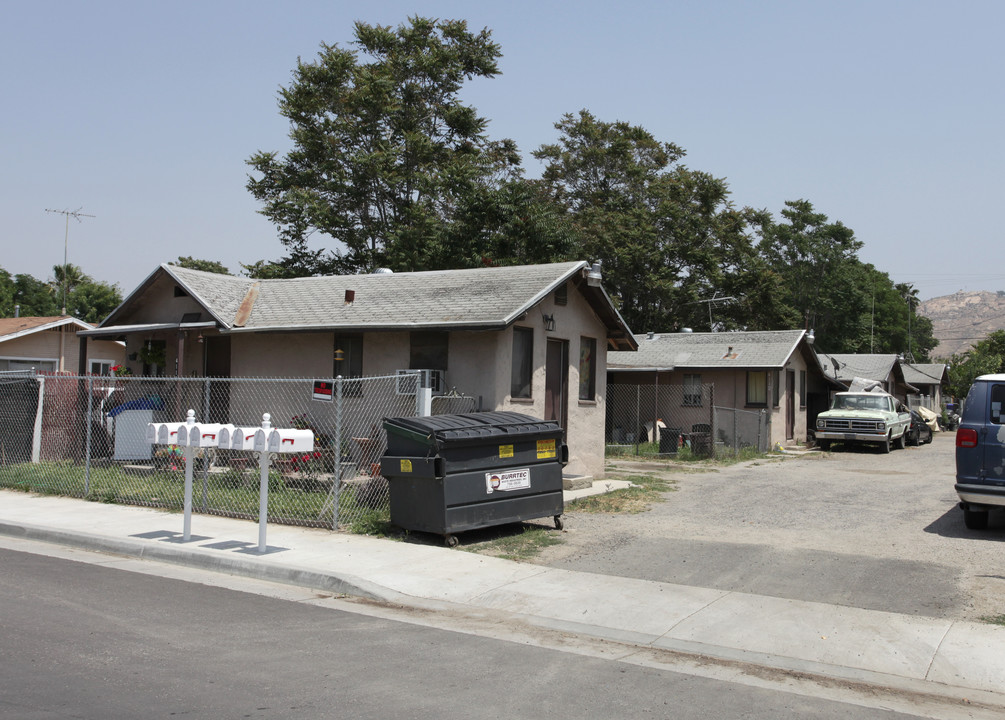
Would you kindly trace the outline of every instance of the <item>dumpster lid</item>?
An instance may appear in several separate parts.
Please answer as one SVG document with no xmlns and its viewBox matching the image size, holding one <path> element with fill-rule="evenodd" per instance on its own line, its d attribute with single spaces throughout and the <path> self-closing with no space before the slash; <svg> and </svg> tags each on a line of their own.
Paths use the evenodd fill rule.
<svg viewBox="0 0 1005 720">
<path fill-rule="evenodd" d="M 514 439 L 523 436 L 531 436 L 561 434 L 562 428 L 556 421 L 544 420 L 520 413 L 503 411 L 431 416 L 384 418 L 384 427 L 386 431 L 437 447 L 447 444 L 500 440 L 508 438 Z"/>
</svg>

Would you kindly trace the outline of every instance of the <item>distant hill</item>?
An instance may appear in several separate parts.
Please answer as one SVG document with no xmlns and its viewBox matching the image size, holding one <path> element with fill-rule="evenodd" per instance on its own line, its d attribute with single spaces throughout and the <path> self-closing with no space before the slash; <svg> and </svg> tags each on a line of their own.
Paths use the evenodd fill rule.
<svg viewBox="0 0 1005 720">
<path fill-rule="evenodd" d="M 918 307 L 917 313 L 932 320 L 934 337 L 939 340 L 939 344 L 931 353 L 933 358 L 948 359 L 951 355 L 968 349 L 991 332 L 1005 328 L 1005 292 L 992 292 L 984 291 L 960 292 L 923 301 Z"/>
</svg>

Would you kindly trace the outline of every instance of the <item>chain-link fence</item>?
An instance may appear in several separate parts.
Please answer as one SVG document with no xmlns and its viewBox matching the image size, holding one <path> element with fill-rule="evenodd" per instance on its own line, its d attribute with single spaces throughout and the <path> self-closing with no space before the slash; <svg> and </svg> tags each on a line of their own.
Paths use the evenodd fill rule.
<svg viewBox="0 0 1005 720">
<path fill-rule="evenodd" d="M 607 414 L 606 429 L 607 455 L 675 455 L 709 457 L 714 453 L 716 433 L 713 408 L 714 386 L 710 384 L 692 386 L 618 383 L 608 385 L 606 403 Z"/>
<path fill-rule="evenodd" d="M 717 454 L 730 454 L 734 456 L 740 455 L 744 448 L 766 453 L 770 448 L 770 435 L 768 421 L 768 413 L 764 410 L 756 411 L 742 410 L 734 408 L 714 406 L 716 434 L 716 444 Z"/>
<path fill-rule="evenodd" d="M 607 454 L 690 458 L 736 456 L 747 449 L 766 453 L 770 448 L 769 417 L 765 411 L 748 411 L 714 405 L 714 384 L 692 385 L 619 384 L 607 385 L 607 417 L 606 432 Z"/>
<path fill-rule="evenodd" d="M 388 484 L 380 475 L 379 460 L 386 446 L 382 418 L 417 415 L 416 381 L 398 376 L 328 380 L 326 389 L 307 379 L 106 377 L 24 373 L 0 376 L 0 487 L 178 510 L 183 506 L 185 459 L 181 447 L 149 444 L 146 435 L 149 422 L 181 422 L 192 408 L 198 421 L 260 427 L 263 413 L 270 413 L 272 427 L 312 429 L 316 438 L 314 451 L 299 455 L 275 455 L 269 481 L 269 522 L 336 528 L 364 521 L 387 510 Z M 254 453 L 208 447 L 197 451 L 193 508 L 194 512 L 257 519 L 260 475 Z M 476 398 L 459 395 L 433 396 L 431 410 L 435 414 L 478 411 Z"/>
</svg>

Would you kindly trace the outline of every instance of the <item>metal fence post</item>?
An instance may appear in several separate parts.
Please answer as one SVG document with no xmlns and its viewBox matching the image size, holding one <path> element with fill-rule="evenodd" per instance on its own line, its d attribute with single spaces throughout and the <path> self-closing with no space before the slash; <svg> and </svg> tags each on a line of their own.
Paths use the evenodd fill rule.
<svg viewBox="0 0 1005 720">
<path fill-rule="evenodd" d="M 92 425 L 91 421 L 93 408 L 93 377 L 88 375 L 87 382 L 87 412 L 85 420 L 86 425 L 85 456 L 85 496 L 89 495 L 89 491 L 91 468 L 92 434 Z"/>
<path fill-rule="evenodd" d="M 343 418 L 344 386 L 343 376 L 339 375 L 335 380 L 336 395 L 335 400 L 335 443 L 337 456 L 332 491 L 332 530 L 338 530 L 339 506 L 339 497 L 341 492 L 342 466 L 343 428 L 342 424 Z"/>
<path fill-rule="evenodd" d="M 202 512 L 206 513 L 208 509 L 208 484 L 210 448 L 203 448 L 203 471 L 202 494 Z M 206 377 L 204 385 L 203 422 L 210 422 L 210 379 Z"/>
</svg>

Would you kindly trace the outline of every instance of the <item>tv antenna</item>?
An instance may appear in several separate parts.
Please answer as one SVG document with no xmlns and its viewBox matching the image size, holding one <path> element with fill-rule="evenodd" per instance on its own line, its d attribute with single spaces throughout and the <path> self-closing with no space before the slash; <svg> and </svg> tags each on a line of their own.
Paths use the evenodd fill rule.
<svg viewBox="0 0 1005 720">
<path fill-rule="evenodd" d="M 46 209 L 47 212 L 65 215 L 66 223 L 64 242 L 63 284 L 62 303 L 62 315 L 66 316 L 67 284 L 68 280 L 67 275 L 68 228 L 70 216 L 79 222 L 82 222 L 81 218 L 86 217 L 93 218 L 95 215 L 85 214 L 81 212 L 82 207 L 74 211 L 68 210 L 62 210 Z"/>
<path fill-rule="evenodd" d="M 692 305 L 708 303 L 709 318 L 710 332 L 715 332 L 713 322 L 712 309 L 717 303 L 726 304 L 736 300 L 736 298 L 731 296 L 725 297 L 719 297 L 717 291 L 713 297 L 713 298 L 688 303 Z"/>
</svg>

